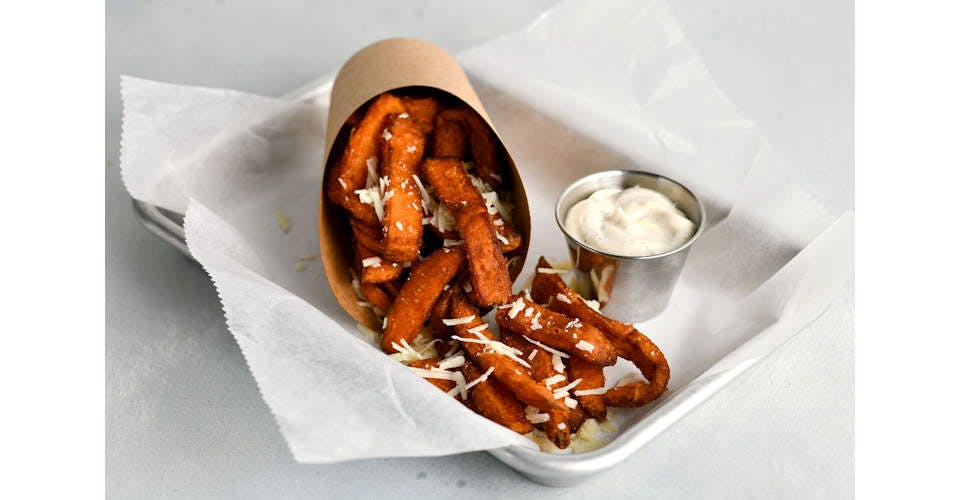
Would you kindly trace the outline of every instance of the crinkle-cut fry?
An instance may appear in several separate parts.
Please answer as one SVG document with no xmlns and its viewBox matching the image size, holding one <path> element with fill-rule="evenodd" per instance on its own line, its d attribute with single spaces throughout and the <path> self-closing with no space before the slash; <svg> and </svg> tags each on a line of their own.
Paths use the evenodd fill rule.
<svg viewBox="0 0 960 500">
<path fill-rule="evenodd" d="M 538 425 L 552 442 L 559 448 L 564 449 L 570 445 L 571 433 L 576 431 L 571 424 L 571 412 L 575 410 L 564 405 L 559 408 L 543 410 L 549 415 L 550 419 Z M 531 375 L 542 384 L 546 385 L 545 381 L 557 375 L 561 375 L 563 380 L 550 385 L 551 390 L 556 388 L 565 386 L 568 382 L 565 373 L 556 371 L 552 365 L 550 353 L 544 352 L 539 352 L 529 362 L 531 366 Z M 521 358 L 528 359 L 536 347 L 518 334 L 507 329 L 501 329 L 501 338 L 505 344 L 522 351 Z M 583 420 L 574 418 L 573 420 Z"/>
<path fill-rule="evenodd" d="M 519 400 L 527 404 L 542 409 L 560 408 L 561 403 L 553 398 L 552 392 L 542 384 L 538 383 L 528 372 L 524 366 L 505 355 L 494 351 L 482 343 L 470 342 L 461 342 L 462 346 L 467 352 L 472 360 L 484 370 L 494 368 L 492 375 L 500 382 L 514 393 Z M 456 334 L 464 339 L 479 338 L 476 334 L 472 333 L 468 330 L 478 327 L 484 323 L 476 309 L 468 303 L 460 293 L 454 296 L 451 308 L 451 316 L 455 318 L 473 317 L 469 323 L 455 325 Z M 478 334 L 489 340 L 495 340 L 489 329 L 484 329 Z"/>
<path fill-rule="evenodd" d="M 424 378 L 424 379 L 445 393 L 455 388 L 456 386 L 456 381 L 451 380 L 432 378 Z M 439 366 L 439 361 L 435 359 L 424 359 L 422 360 L 416 360 L 408 364 L 407 366 L 421 369 L 430 370 Z"/>
<path fill-rule="evenodd" d="M 536 272 L 532 287 L 532 295 L 537 300 L 545 300 L 558 294 L 565 294 L 570 300 L 570 304 L 560 300 L 553 300 L 550 306 L 562 312 L 578 318 L 586 324 L 592 325 L 599 329 L 615 346 L 619 355 L 633 362 L 649 382 L 640 381 L 609 390 L 603 397 L 609 406 L 639 406 L 659 397 L 666 389 L 670 374 L 669 364 L 660 349 L 647 337 L 631 325 L 620 322 L 604 316 L 589 306 L 583 298 L 567 287 L 557 274 Z M 541 256 L 537 268 L 551 268 L 550 264 Z"/>
<path fill-rule="evenodd" d="M 405 96 L 401 98 L 410 116 L 421 129 L 424 135 L 431 135 L 434 131 L 436 118 L 442 109 L 442 105 L 439 100 L 433 97 L 423 97 Z"/>
<path fill-rule="evenodd" d="M 327 193 L 331 201 L 344 207 L 351 215 L 369 225 L 374 226 L 379 224 L 375 209 L 370 205 L 362 203 L 355 191 L 366 188 L 368 174 L 367 161 L 371 158 L 379 158 L 382 133 L 389 115 L 405 113 L 405 107 L 400 99 L 385 92 L 375 99 L 362 119 L 352 130 L 342 156 L 332 167 L 327 175 Z"/>
<path fill-rule="evenodd" d="M 581 383 L 577 385 L 576 390 L 598 389 L 605 386 L 605 376 L 602 366 L 588 362 L 577 357 L 572 357 L 567 360 L 566 366 L 568 375 L 571 379 L 581 379 Z M 585 395 L 581 396 L 573 395 L 587 415 L 600 421 L 605 421 L 607 412 L 603 394 L 599 395 Z"/>
<path fill-rule="evenodd" d="M 494 185 L 500 184 L 502 179 L 503 171 L 499 158 L 496 141 L 493 132 L 484 120 L 475 111 L 468 107 L 461 106 L 456 108 L 445 110 L 438 115 L 438 120 L 442 119 L 459 122 L 467 132 L 469 139 L 471 153 L 479 176 L 485 181 Z"/>
<path fill-rule="evenodd" d="M 616 349 L 600 331 L 591 325 L 582 323 L 573 323 L 573 318 L 547 308 L 527 299 L 521 295 L 511 297 L 510 301 L 523 300 L 525 310 L 532 309 L 531 314 L 520 313 L 511 318 L 509 309 L 498 309 L 496 316 L 498 324 L 527 336 L 542 343 L 593 363 L 605 366 L 614 364 L 617 359 Z M 580 348 L 588 344 L 590 349 Z"/>
<path fill-rule="evenodd" d="M 382 170 L 389 182 L 385 204 L 385 213 L 383 223 L 383 255 L 388 259 L 399 262 L 413 261 L 418 257 L 422 241 L 423 230 L 421 208 L 421 195 L 413 176 L 416 172 L 423 155 L 425 143 L 423 134 L 411 118 L 398 118 L 402 115 L 392 115 L 387 124 L 384 140 L 381 164 Z"/>
<path fill-rule="evenodd" d="M 383 243 L 381 237 L 382 232 L 379 227 L 372 227 L 355 218 L 351 218 L 350 223 L 358 243 L 372 252 L 377 255 L 383 255 Z"/>
<path fill-rule="evenodd" d="M 504 303 L 511 295 L 511 284 L 506 261 L 500 249 L 495 230 L 488 216 L 486 206 L 479 191 L 471 182 L 460 161 L 452 159 L 428 159 L 420 166 L 441 201 L 454 216 L 467 255 L 472 281 L 479 299 L 479 305 L 490 306 Z"/>
<path fill-rule="evenodd" d="M 495 378 L 491 376 L 484 381 L 477 384 L 470 390 L 468 397 L 475 411 L 489 419 L 518 433 L 525 434 L 534 430 L 534 426 L 526 419 L 524 410 L 522 405 L 515 395 Z M 484 374 L 469 361 L 461 368 L 468 383 L 472 382 Z"/>
<path fill-rule="evenodd" d="M 359 286 L 361 291 L 368 301 L 385 314 L 387 313 L 392 305 L 394 299 L 377 284 L 360 282 Z"/>
<path fill-rule="evenodd" d="M 400 276 L 403 270 L 400 264 L 385 259 L 355 241 L 355 250 L 360 262 L 360 281 L 363 283 L 382 283 L 394 280 Z M 376 258 L 380 259 L 377 264 L 365 266 L 362 264 L 364 260 Z"/>
<path fill-rule="evenodd" d="M 458 120 L 451 120 L 441 115 L 437 118 L 436 125 L 431 152 L 431 156 L 437 158 L 450 158 L 465 159 L 468 151 L 468 141 L 467 134 L 464 128 Z"/>
<path fill-rule="evenodd" d="M 395 300 L 387 316 L 387 323 L 380 347 L 387 353 L 396 352 L 392 344 L 401 345 L 402 339 L 411 343 L 421 329 L 443 289 L 457 273 L 464 263 L 465 257 L 460 249 L 439 249 L 431 254 L 428 258 L 414 267 Z"/>
</svg>

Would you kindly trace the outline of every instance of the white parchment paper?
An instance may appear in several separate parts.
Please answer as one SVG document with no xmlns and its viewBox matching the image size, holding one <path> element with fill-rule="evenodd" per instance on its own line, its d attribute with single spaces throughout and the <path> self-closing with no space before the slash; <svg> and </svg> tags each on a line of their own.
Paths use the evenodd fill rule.
<svg viewBox="0 0 960 500">
<path fill-rule="evenodd" d="M 852 273 L 853 216 L 842 207 L 826 207 L 816 194 L 831 178 L 809 177 L 778 160 L 755 125 L 726 99 L 662 1 L 567 2 L 544 14 L 526 30 L 505 36 L 458 56 L 519 168 L 529 198 L 533 231 L 526 276 L 539 254 L 557 261 L 568 257 L 552 215 L 554 199 L 566 185 L 590 171 L 637 167 L 666 175 L 692 188 L 706 203 L 710 226 L 692 251 L 667 312 L 639 326 L 664 350 L 674 374 L 668 392 L 659 404 L 631 412 L 622 419 L 642 419 L 703 377 L 741 372 L 817 317 Z M 125 184 L 132 197 L 184 214 L 188 247 L 216 284 L 228 324 L 296 460 L 323 463 L 373 457 L 441 455 L 531 443 L 473 413 L 380 352 L 338 307 L 321 272 L 316 231 L 329 81 L 318 82 L 307 100 L 274 99 L 226 90 L 179 86 L 123 77 L 124 118 L 120 160 Z M 278 213 L 290 220 L 289 233 L 280 230 Z"/>
</svg>

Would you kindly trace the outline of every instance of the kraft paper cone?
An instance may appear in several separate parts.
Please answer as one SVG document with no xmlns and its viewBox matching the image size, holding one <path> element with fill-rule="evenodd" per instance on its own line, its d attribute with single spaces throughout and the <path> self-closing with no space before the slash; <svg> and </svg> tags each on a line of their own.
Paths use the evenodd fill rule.
<svg viewBox="0 0 960 500">
<path fill-rule="evenodd" d="M 326 138 L 324 174 L 319 206 L 318 231 L 323 267 L 334 296 L 346 312 L 360 323 L 374 330 L 380 330 L 380 322 L 370 308 L 360 306 L 352 286 L 350 270 L 354 256 L 348 218 L 343 210 L 329 200 L 324 191 L 326 174 L 339 150 L 343 148 L 349 128 L 343 125 L 353 113 L 381 93 L 413 87 L 438 90 L 450 94 L 475 110 L 490 126 L 502 147 L 502 141 L 462 68 L 450 54 L 438 47 L 422 40 L 397 38 L 379 41 L 361 50 L 348 60 L 337 75 L 332 91 Z M 509 180 L 505 183 L 514 205 L 513 224 L 523 237 L 523 245 L 519 252 L 519 264 L 511 267 L 511 279 L 516 279 L 526 258 L 530 237 L 530 215 L 526 196 L 519 173 L 512 158 L 504 147 L 504 159 L 508 169 Z"/>
</svg>

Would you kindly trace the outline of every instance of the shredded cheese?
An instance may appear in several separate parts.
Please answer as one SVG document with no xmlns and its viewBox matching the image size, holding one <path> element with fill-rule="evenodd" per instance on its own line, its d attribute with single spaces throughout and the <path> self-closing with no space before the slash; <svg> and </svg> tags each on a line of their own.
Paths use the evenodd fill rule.
<svg viewBox="0 0 960 500">
<path fill-rule="evenodd" d="M 438 364 L 438 369 L 445 370 L 451 368 L 456 368 L 465 365 L 465 357 L 461 355 L 456 356 L 447 358 L 442 361 Z"/>
<path fill-rule="evenodd" d="M 509 240 L 498 232 L 497 234 L 496 232 L 496 236 L 499 241 L 505 244 L 509 244 Z"/>
<path fill-rule="evenodd" d="M 541 267 L 537 268 L 537 273 L 548 274 L 565 274 L 569 272 L 570 271 L 551 268 L 546 268 Z"/>
<path fill-rule="evenodd" d="M 583 350 L 588 352 L 592 352 L 594 349 L 594 345 L 590 343 L 583 340 L 579 340 L 575 346 L 578 349 Z"/>
<path fill-rule="evenodd" d="M 401 221 L 396 221 L 395 226 L 396 226 L 398 230 L 403 231 L 404 229 L 404 227 Z"/>
<path fill-rule="evenodd" d="M 535 348 L 530 354 L 527 359 L 532 361 L 535 358 L 539 351 L 539 350 Z"/>
<path fill-rule="evenodd" d="M 573 393 L 576 396 L 587 396 L 602 395 L 608 392 L 606 388 L 601 387 L 599 388 L 578 390 Z"/>
<path fill-rule="evenodd" d="M 556 356 L 563 358 L 567 358 L 570 356 L 563 352 L 550 347 L 542 343 L 532 339 L 526 335 L 522 335 L 524 339 L 542 349 Z M 559 372 L 563 370 L 555 370 Z"/>
<path fill-rule="evenodd" d="M 566 380 L 566 377 L 562 374 L 557 374 L 544 380 L 545 386 L 549 387 L 558 383 Z"/>
<path fill-rule="evenodd" d="M 461 342 L 483 344 L 492 352 L 503 355 L 523 366 L 530 369 L 530 364 L 517 356 L 522 353 L 522 352 L 498 341 L 485 338 L 464 338 L 454 335 L 450 337 Z"/>
<path fill-rule="evenodd" d="M 564 400 L 565 405 L 569 408 L 573 409 L 577 407 L 578 406 L 578 402 L 574 399 L 569 397 L 565 397 Z"/>
<path fill-rule="evenodd" d="M 362 267 L 380 267 L 382 260 L 379 256 L 373 256 L 375 257 L 370 257 L 362 260 Z"/>
<path fill-rule="evenodd" d="M 486 381 L 489 377 L 494 371 L 494 367 L 491 366 L 487 371 L 479 377 L 472 381 L 466 385 L 465 390 L 468 390 L 481 383 Z"/>
<path fill-rule="evenodd" d="M 446 318 L 442 319 L 442 323 L 448 326 L 452 326 L 466 324 L 470 323 L 475 317 L 473 314 L 468 316 L 459 318 Z"/>
<path fill-rule="evenodd" d="M 563 361 L 562 362 L 562 357 L 555 353 L 552 356 L 552 363 L 554 371 L 562 372 L 565 368 Z"/>
<path fill-rule="evenodd" d="M 561 293 L 557 293 L 556 295 L 556 299 L 560 301 L 569 304 L 573 303 L 571 301 L 565 294 Z"/>
<path fill-rule="evenodd" d="M 542 313 L 538 312 L 537 313 L 532 319 L 530 329 L 531 331 L 535 331 L 543 328 L 543 326 L 539 323 L 539 319 Z"/>
<path fill-rule="evenodd" d="M 546 422 L 550 420 L 549 414 L 543 413 L 538 413 L 534 414 L 530 414 L 526 415 L 526 419 L 533 424 L 537 424 Z"/>
<path fill-rule="evenodd" d="M 590 300 L 584 299 L 584 303 L 589 307 L 597 312 L 600 312 L 600 302 L 596 300 Z"/>
<path fill-rule="evenodd" d="M 475 327 L 471 328 L 470 327 L 467 331 L 472 334 L 477 335 L 488 328 L 488 326 L 485 322 Z"/>
<path fill-rule="evenodd" d="M 558 399 L 569 396 L 569 390 L 577 386 L 582 380 L 582 378 L 578 378 L 565 386 L 558 388 L 553 391 L 553 395 L 554 399 Z"/>
<path fill-rule="evenodd" d="M 525 304 L 522 298 L 518 298 L 517 300 L 513 302 L 511 309 L 508 312 L 508 316 L 510 319 L 514 319 L 520 311 L 524 309 Z"/>
</svg>

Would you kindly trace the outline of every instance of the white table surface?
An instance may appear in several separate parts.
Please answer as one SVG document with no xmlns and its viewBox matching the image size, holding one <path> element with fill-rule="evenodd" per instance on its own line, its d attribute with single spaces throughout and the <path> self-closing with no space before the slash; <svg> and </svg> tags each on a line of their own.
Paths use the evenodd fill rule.
<svg viewBox="0 0 960 500">
<path fill-rule="evenodd" d="M 177 498 L 426 497 L 452 495 L 460 497 L 821 498 L 853 496 L 853 284 L 848 285 L 826 312 L 796 337 L 613 471 L 576 488 L 556 489 L 535 485 L 485 453 L 421 459 L 380 459 L 322 466 L 297 464 L 292 459 L 223 320 L 215 292 L 204 271 L 137 225 L 118 173 L 120 122 L 119 74 L 187 84 L 224 87 L 276 96 L 333 69 L 355 50 L 376 39 L 399 35 L 426 38 L 454 52 L 526 25 L 553 2 L 546 0 L 454 3 L 437 1 L 353 2 L 222 0 L 109 1 L 107 5 L 106 143 L 106 485 L 109 498 Z M 796 167 L 849 171 L 849 183 L 828 194 L 841 206 L 852 206 L 853 6 L 850 1 L 682 0 L 670 2 L 681 25 L 688 29 L 720 86 Z"/>
</svg>

